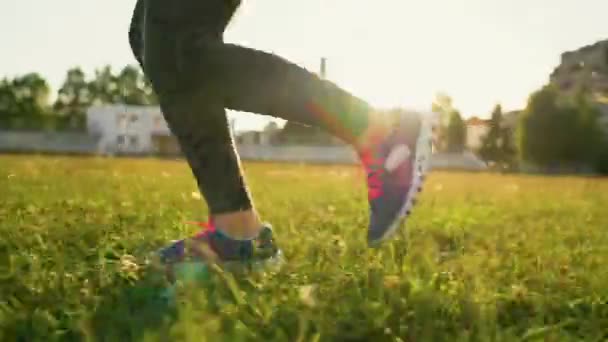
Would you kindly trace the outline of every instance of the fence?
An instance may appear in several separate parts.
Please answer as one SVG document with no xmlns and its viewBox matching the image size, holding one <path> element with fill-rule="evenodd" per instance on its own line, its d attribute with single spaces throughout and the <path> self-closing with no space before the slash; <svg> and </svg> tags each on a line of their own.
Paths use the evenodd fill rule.
<svg viewBox="0 0 608 342">
<path fill-rule="evenodd" d="M 355 164 L 359 162 L 356 154 L 351 148 L 342 146 L 323 147 L 313 146 L 274 146 L 252 145 L 240 145 L 237 148 L 242 159 L 246 160 L 267 161 L 299 162 L 303 163 L 308 162 L 334 164 Z M 471 152 L 466 152 L 461 154 L 441 153 L 434 153 L 431 159 L 431 168 L 440 169 L 456 169 L 478 171 L 485 170 L 487 165 Z"/>
<path fill-rule="evenodd" d="M 72 153 L 85 154 L 93 154 L 97 152 L 98 143 L 98 139 L 86 133 L 61 132 L 61 133 L 54 132 L 0 131 L 0 151 L 11 152 L 59 153 L 72 154 Z"/>
<path fill-rule="evenodd" d="M 102 151 L 101 140 L 85 133 L 28 132 L 0 131 L 0 152 L 25 152 L 69 154 L 73 153 L 84 154 L 97 154 Z M 356 154 L 349 146 L 292 146 L 246 145 L 242 144 L 236 146 L 242 160 L 329 164 L 355 164 L 359 161 Z M 472 153 L 467 152 L 462 154 L 433 154 L 431 161 L 431 168 L 471 170 L 477 171 L 486 169 L 486 165 Z"/>
</svg>

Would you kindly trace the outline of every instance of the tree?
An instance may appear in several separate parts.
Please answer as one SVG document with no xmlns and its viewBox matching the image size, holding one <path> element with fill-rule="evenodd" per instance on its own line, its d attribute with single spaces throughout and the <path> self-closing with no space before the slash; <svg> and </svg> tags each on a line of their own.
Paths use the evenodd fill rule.
<svg viewBox="0 0 608 342">
<path fill-rule="evenodd" d="M 71 128 L 76 128 L 83 129 L 87 110 L 91 103 L 91 95 L 88 83 L 85 74 L 78 66 L 67 71 L 66 77 L 58 93 L 57 99 L 54 105 L 54 109 L 62 123 L 63 127 L 67 126 Z"/>
<path fill-rule="evenodd" d="M 89 91 L 91 95 L 91 104 L 118 104 L 116 103 L 131 105 L 157 105 L 158 101 L 149 81 L 145 77 L 138 67 L 130 65 L 123 68 L 116 76 L 109 65 L 95 71 L 95 76 L 93 80 L 89 82 Z"/>
<path fill-rule="evenodd" d="M 449 122 L 446 131 L 446 135 L 447 151 L 454 153 L 460 153 L 464 151 L 466 143 L 466 126 L 460 114 L 457 110 L 452 110 L 449 117 Z"/>
<path fill-rule="evenodd" d="M 99 104 L 106 104 L 119 103 L 120 95 L 117 78 L 113 73 L 111 67 L 108 65 L 100 69 L 96 69 L 94 78 L 88 84 L 91 102 L 92 105 Z"/>
<path fill-rule="evenodd" d="M 144 76 L 143 79 L 143 90 L 145 94 L 146 102 L 149 105 L 158 105 L 159 101 L 157 95 L 153 89 L 152 85 L 148 78 Z"/>
<path fill-rule="evenodd" d="M 580 162 L 584 162 L 597 161 L 600 157 L 605 146 L 601 127 L 599 126 L 598 119 L 600 115 L 599 109 L 590 101 L 591 93 L 587 87 L 581 87 L 574 97 L 574 106 L 578 113 L 577 124 L 576 125 L 578 132 L 575 132 L 576 142 L 576 159 Z"/>
<path fill-rule="evenodd" d="M 138 67 L 130 65 L 122 69 L 116 78 L 117 88 L 118 86 L 119 102 L 129 105 L 149 105 L 156 104 L 157 100 L 150 84 Z"/>
<path fill-rule="evenodd" d="M 557 94 L 556 90 L 553 86 L 549 85 L 534 93 L 530 97 L 527 105 L 521 117 L 519 142 L 521 157 L 524 161 L 533 162 L 540 165 L 548 165 L 559 160 L 558 154 L 559 148 L 554 148 L 557 144 L 561 143 L 558 139 L 558 133 L 556 130 L 556 116 L 558 115 L 557 98 Z"/>
<path fill-rule="evenodd" d="M 560 96 L 554 86 L 548 85 L 530 96 L 526 109 L 521 117 L 520 126 L 519 144 L 522 160 L 533 163 L 544 168 L 591 166 L 597 164 L 601 150 L 601 134 L 599 130 L 597 119 L 598 115 L 597 110 L 589 101 L 589 96 L 584 89 L 580 90 L 573 99 Z"/>
<path fill-rule="evenodd" d="M 513 161 L 515 153 L 511 136 L 511 132 L 503 126 L 503 117 L 501 105 L 497 104 L 494 109 L 490 121 L 490 127 L 486 135 L 482 139 L 481 146 L 478 152 L 482 159 L 489 162 L 493 162 L 500 165 L 502 167 L 509 166 Z"/>
<path fill-rule="evenodd" d="M 598 159 L 596 163 L 596 167 L 597 171 L 607 176 L 608 172 L 608 139 L 604 139 L 602 143 L 603 148 L 599 154 Z"/>
<path fill-rule="evenodd" d="M 17 100 L 15 94 L 13 90 L 12 83 L 9 79 L 5 78 L 0 81 L 0 128 L 10 128 L 13 120 L 15 116 L 18 112 L 18 105 Z"/>
<path fill-rule="evenodd" d="M 10 80 L 4 78 L 0 83 L 0 112 L 2 125 L 7 128 L 26 129 L 32 129 L 41 128 L 50 116 L 49 103 L 50 88 L 46 80 L 36 73 L 30 73 Z"/>
<path fill-rule="evenodd" d="M 461 152 L 464 150 L 466 142 L 466 126 L 459 112 L 454 108 L 452 99 L 447 94 L 439 92 L 441 93 L 436 94 L 435 99 L 432 104 L 432 111 L 439 114 L 439 126 L 437 129 L 436 146 L 439 151 L 446 152 Z"/>
<path fill-rule="evenodd" d="M 453 103 L 452 99 L 446 94 L 441 92 L 436 94 L 435 99 L 432 104 L 432 111 L 440 114 L 440 124 L 446 128 L 449 123 L 451 114 L 454 110 Z"/>
<path fill-rule="evenodd" d="M 493 161 L 495 162 L 501 159 L 500 154 L 500 149 L 502 134 L 502 109 L 500 105 L 496 105 L 492 113 L 489 125 L 489 129 L 486 135 L 482 137 L 481 145 L 479 153 L 482 158 L 487 161 Z"/>
<path fill-rule="evenodd" d="M 77 66 L 67 71 L 63 84 L 58 91 L 57 98 L 54 104 L 50 107 L 50 88 L 46 80 L 37 73 L 31 73 L 11 79 L 5 78 L 0 81 L 0 128 L 11 129 L 71 128 L 82 129 L 86 120 L 86 111 L 89 106 L 103 104 L 156 105 L 158 101 L 150 83 L 137 66 L 125 66 L 118 75 L 113 74 L 110 65 L 96 70 L 93 79 L 87 80 L 85 73 Z"/>
<path fill-rule="evenodd" d="M 512 169 L 516 164 L 517 158 L 516 160 L 517 152 L 516 147 L 516 143 L 513 139 L 514 133 L 511 129 L 504 127 L 501 131 L 501 135 L 500 142 L 501 140 L 500 152 L 500 157 L 498 161 L 503 169 Z"/>
</svg>

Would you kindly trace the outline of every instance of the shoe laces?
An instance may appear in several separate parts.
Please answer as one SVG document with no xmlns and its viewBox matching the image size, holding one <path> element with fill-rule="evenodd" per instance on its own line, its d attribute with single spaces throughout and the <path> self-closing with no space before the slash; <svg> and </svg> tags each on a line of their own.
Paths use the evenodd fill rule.
<svg viewBox="0 0 608 342">
<path fill-rule="evenodd" d="M 367 175 L 368 193 L 368 197 L 371 201 L 383 195 L 383 191 L 382 184 L 383 186 L 382 176 L 386 170 L 384 169 L 385 158 L 379 154 L 379 152 L 373 147 L 360 150 L 359 154 L 364 168 Z M 395 121 L 393 122 L 388 133 L 380 134 L 374 133 L 370 138 L 370 146 L 376 146 L 381 145 L 382 141 L 394 134 L 398 127 Z"/>
<path fill-rule="evenodd" d="M 226 236 L 222 234 L 214 234 L 219 231 L 217 231 L 214 221 L 211 216 L 207 222 L 191 221 L 185 223 L 190 224 L 196 225 L 204 229 L 194 235 L 193 240 L 205 240 L 207 248 L 221 258 L 225 257 L 224 253 L 226 246 L 216 239 L 226 239 Z M 243 255 L 247 254 L 247 251 L 240 249 L 238 253 Z M 199 248 L 205 248 L 204 245 L 199 245 Z"/>
<path fill-rule="evenodd" d="M 382 176 L 385 171 L 383 165 L 385 160 L 381 157 L 378 157 L 376 154 L 369 150 L 365 150 L 360 153 L 360 157 L 364 168 L 367 174 L 368 196 L 371 200 L 375 199 L 379 197 L 383 194 L 382 185 Z"/>
<path fill-rule="evenodd" d="M 189 224 L 196 225 L 202 228 L 204 228 L 203 229 L 193 237 L 196 239 L 201 238 L 206 236 L 216 231 L 216 228 L 214 223 L 213 218 L 209 218 L 209 220 L 205 222 L 193 221 L 189 221 L 184 223 Z"/>
<path fill-rule="evenodd" d="M 272 234 L 272 230 L 265 226 L 261 231 L 259 236 L 251 242 L 256 241 L 250 246 L 257 250 L 257 253 L 262 253 L 257 257 L 264 255 L 270 256 L 276 253 L 277 249 L 274 243 L 274 239 Z M 195 235 L 193 239 L 204 239 L 208 237 L 207 242 L 213 251 L 219 252 L 215 239 L 208 238 L 217 231 L 213 218 L 210 218 L 207 222 L 189 221 L 185 223 L 196 225 L 204 229 Z M 248 248 L 243 248 L 238 252 L 241 254 L 241 258 L 246 259 L 254 252 Z"/>
</svg>

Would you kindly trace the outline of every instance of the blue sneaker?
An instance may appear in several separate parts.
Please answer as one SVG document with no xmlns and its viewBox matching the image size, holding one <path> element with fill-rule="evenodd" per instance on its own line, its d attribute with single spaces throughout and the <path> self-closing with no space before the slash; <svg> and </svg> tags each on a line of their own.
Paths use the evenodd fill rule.
<svg viewBox="0 0 608 342">
<path fill-rule="evenodd" d="M 191 238 L 177 241 L 159 251 L 157 256 L 161 265 L 165 270 L 167 278 L 172 284 L 176 279 L 175 268 L 182 266 L 191 267 L 198 264 L 202 270 L 208 263 L 212 262 L 224 267 L 228 270 L 236 269 L 265 267 L 270 264 L 279 264 L 283 261 L 282 252 L 277 246 L 274 239 L 272 227 L 268 223 L 264 224 L 256 239 L 243 241 L 231 239 L 214 227 L 212 223 L 196 223 L 207 228 Z"/>
<path fill-rule="evenodd" d="M 370 218 L 368 230 L 368 246 L 377 247 L 382 242 L 392 237 L 399 226 L 400 219 L 409 215 L 414 204 L 416 195 L 421 191 L 424 178 L 431 158 L 433 133 L 430 119 L 418 114 L 408 113 L 400 113 L 390 134 L 374 144 L 368 149 L 359 151 L 359 156 L 367 174 L 368 196 L 370 211 Z"/>
</svg>

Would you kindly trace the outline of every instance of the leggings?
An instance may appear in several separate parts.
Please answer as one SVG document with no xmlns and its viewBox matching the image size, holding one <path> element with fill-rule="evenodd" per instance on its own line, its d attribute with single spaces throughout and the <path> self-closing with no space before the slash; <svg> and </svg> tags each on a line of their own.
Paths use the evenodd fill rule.
<svg viewBox="0 0 608 342">
<path fill-rule="evenodd" d="M 133 53 L 158 96 L 160 107 L 168 126 L 178 142 L 212 215 L 252 209 L 251 197 L 245 182 L 239 158 L 234 146 L 226 115 L 226 109 L 269 115 L 307 125 L 319 127 L 350 144 L 365 131 L 372 108 L 367 103 L 328 81 L 276 55 L 223 42 L 224 32 L 240 4 L 240 0 L 137 0 L 129 32 L 129 40 Z"/>
</svg>

